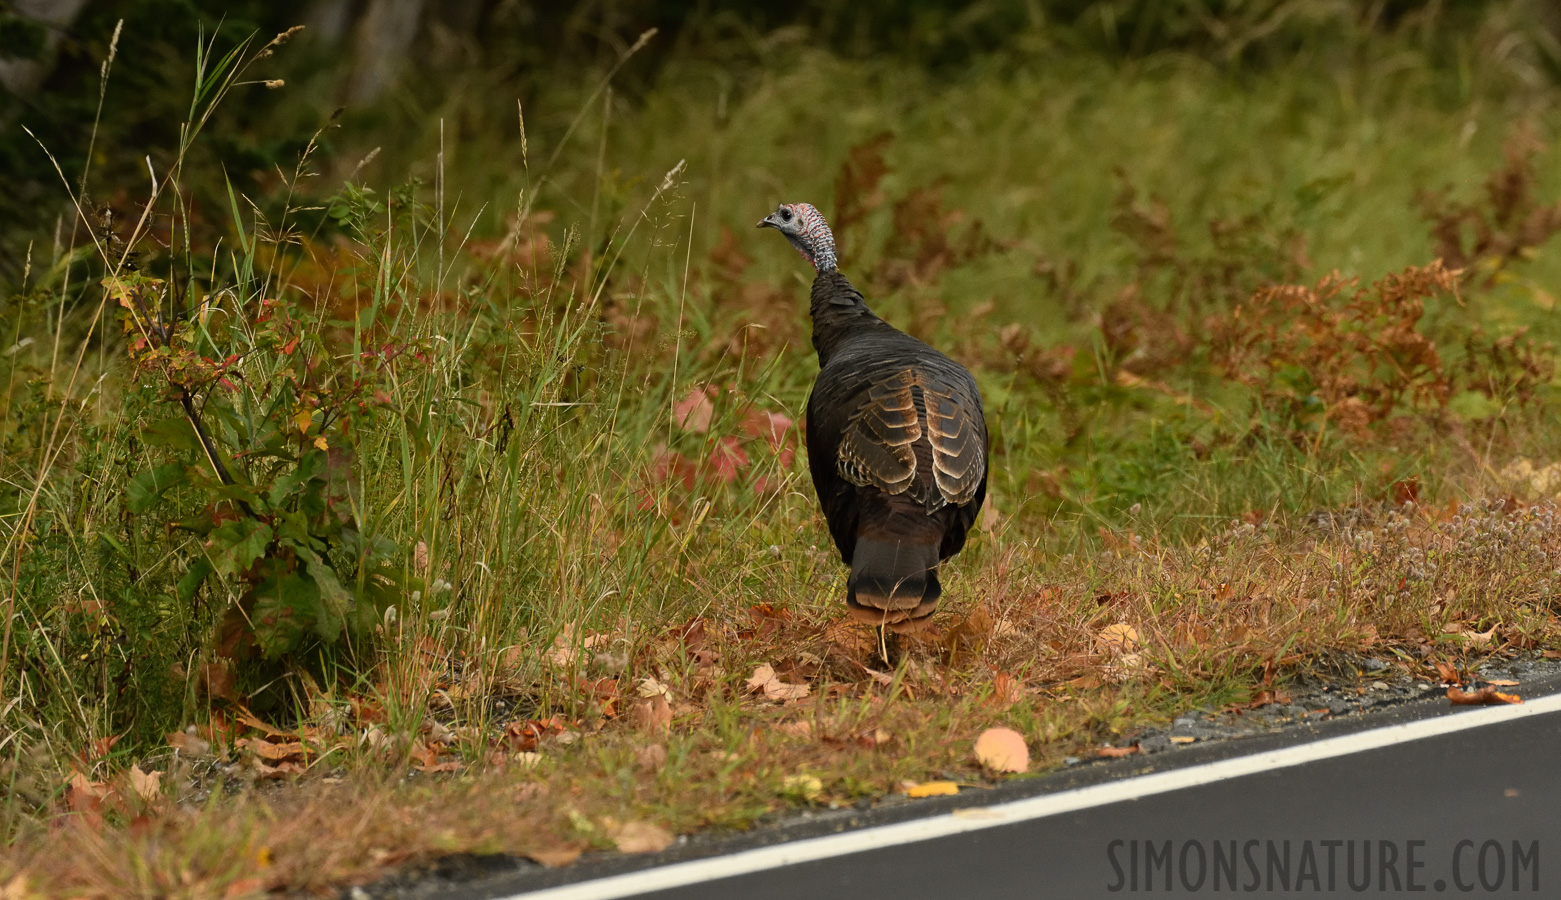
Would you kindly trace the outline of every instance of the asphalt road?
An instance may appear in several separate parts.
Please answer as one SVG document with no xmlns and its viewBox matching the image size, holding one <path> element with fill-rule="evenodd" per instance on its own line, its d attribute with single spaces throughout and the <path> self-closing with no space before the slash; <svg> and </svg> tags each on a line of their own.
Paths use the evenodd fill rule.
<svg viewBox="0 0 1561 900">
<path fill-rule="evenodd" d="M 1427 892 L 1561 896 L 1561 713 L 1553 713 L 1065 814 L 650 893 L 643 897 L 685 900 L 795 900 L 799 897 L 849 897 L 855 900 L 902 900 L 909 897 L 1080 898 L 1149 893 L 1189 896 L 1236 892 L 1311 896 Z"/>
<path fill-rule="evenodd" d="M 653 859 L 610 859 L 568 870 L 510 869 L 390 894 L 455 900 L 534 897 L 538 900 L 574 900 L 626 896 L 688 900 L 842 897 L 864 900 L 934 897 L 1085 898 L 1140 893 L 1168 895 L 1350 896 L 1404 893 L 1561 897 L 1561 703 L 1546 690 L 1527 692 L 1528 706 L 1469 711 L 1448 709 L 1445 699 L 1411 704 L 1388 713 L 1136 760 L 1132 758 L 1008 786 L 1003 790 L 924 802 L 858 815 L 844 814 L 741 837 L 725 846 L 692 845 Z M 681 862 L 685 884 L 656 890 L 656 865 Z M 991 811 L 1049 803 L 1064 809 L 1008 815 L 1013 821 L 981 821 Z M 776 856 L 794 848 L 827 846 L 809 860 L 777 866 Z M 730 874 L 745 855 L 768 858 L 753 872 Z M 1480 726 L 1410 739 L 1458 723 Z M 936 835 L 938 827 L 980 829 Z"/>
</svg>

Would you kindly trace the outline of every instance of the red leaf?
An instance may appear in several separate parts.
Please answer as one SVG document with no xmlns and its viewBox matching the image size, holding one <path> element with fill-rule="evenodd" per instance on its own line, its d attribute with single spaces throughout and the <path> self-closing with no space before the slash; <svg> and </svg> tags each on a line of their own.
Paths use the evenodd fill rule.
<svg viewBox="0 0 1561 900">
<path fill-rule="evenodd" d="M 709 429 L 714 412 L 713 399 L 719 394 L 714 386 L 695 387 L 681 400 L 674 404 L 673 411 L 674 420 L 682 429 L 695 433 L 706 433 Z"/>
<path fill-rule="evenodd" d="M 740 424 L 740 428 L 745 435 L 752 437 L 764 437 L 772 448 L 779 448 L 784 444 L 791 443 L 791 430 L 794 424 L 793 420 L 788 416 L 750 407 Z"/>
<path fill-rule="evenodd" d="M 709 461 L 715 477 L 723 483 L 730 483 L 736 480 L 741 469 L 748 465 L 749 460 L 735 437 L 728 436 L 720 438 L 712 449 Z"/>
</svg>

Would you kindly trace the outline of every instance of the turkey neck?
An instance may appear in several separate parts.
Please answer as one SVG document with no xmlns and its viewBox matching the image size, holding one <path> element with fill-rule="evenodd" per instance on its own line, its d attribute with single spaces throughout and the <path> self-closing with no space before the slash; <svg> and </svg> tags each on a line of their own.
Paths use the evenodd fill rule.
<svg viewBox="0 0 1561 900">
<path fill-rule="evenodd" d="M 811 290 L 810 314 L 813 326 L 812 342 L 818 354 L 821 367 L 828 365 L 831 358 L 851 339 L 861 334 L 875 332 L 895 332 L 894 328 L 879 318 L 867 308 L 863 296 L 838 270 L 832 269 L 817 275 Z"/>
</svg>

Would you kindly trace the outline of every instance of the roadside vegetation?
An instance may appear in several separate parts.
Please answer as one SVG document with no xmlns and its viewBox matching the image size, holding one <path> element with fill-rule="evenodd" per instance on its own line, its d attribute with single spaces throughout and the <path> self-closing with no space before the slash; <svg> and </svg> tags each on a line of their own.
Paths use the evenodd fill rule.
<svg viewBox="0 0 1561 900">
<path fill-rule="evenodd" d="M 59 213 L 9 234 L 0 319 L 0 898 L 316 895 L 450 852 L 509 852 L 564 865 L 586 850 L 660 850 L 678 833 L 747 826 L 793 810 L 963 789 L 1055 770 L 1065 759 L 1134 753 L 1134 732 L 1193 708 L 1248 709 L 1282 701 L 1288 678 L 1373 657 L 1399 675 L 1470 688 L 1472 668 L 1494 657 L 1561 656 L 1556 292 L 1561 289 L 1553 41 L 1519 2 L 1456 16 L 1434 4 L 1376 23 L 1337 9 L 1267 33 L 1232 13 L 1225 44 L 1138 15 L 1158 46 L 1101 50 L 1085 27 L 1038 29 L 950 64 L 940 43 L 902 54 L 812 46 L 805 31 L 626 39 L 615 63 L 515 95 L 482 71 L 373 113 L 319 114 L 257 165 L 257 125 L 231 109 L 299 101 L 282 122 L 310 119 L 309 70 L 286 68 L 306 34 L 207 32 L 181 58 L 188 109 L 167 145 L 95 132 L 89 151 L 27 143 L 56 173 Z M 799 420 L 816 364 L 808 343 L 806 266 L 752 225 L 780 201 L 812 201 L 832 218 L 844 270 L 880 314 L 968 364 L 981 384 L 994 442 L 988 505 L 966 551 L 948 565 L 939 624 L 892 672 L 871 667 L 871 633 L 845 618 L 843 576 L 810 491 Z M 1027 767 L 978 759 L 976 737 L 999 725 L 1024 736 Z M 102 46 L 102 105 L 112 123 L 120 70 L 140 63 Z M 617 86 L 642 53 L 657 54 L 657 74 Z"/>
</svg>

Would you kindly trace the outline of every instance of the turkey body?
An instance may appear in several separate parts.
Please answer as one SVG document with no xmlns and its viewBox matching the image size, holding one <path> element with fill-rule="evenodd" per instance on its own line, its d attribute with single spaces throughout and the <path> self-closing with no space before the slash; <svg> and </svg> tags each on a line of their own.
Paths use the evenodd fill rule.
<svg viewBox="0 0 1561 900">
<path fill-rule="evenodd" d="M 807 403 L 806 439 L 811 475 L 835 545 L 850 570 L 846 597 L 854 618 L 897 631 L 915 630 L 928 620 L 941 594 L 938 565 L 961 549 L 984 499 L 987 474 L 988 436 L 979 392 L 971 373 L 936 349 L 892 327 L 869 311 L 861 295 L 838 270 L 820 271 L 813 285 L 810 308 L 821 369 Z"/>
</svg>

